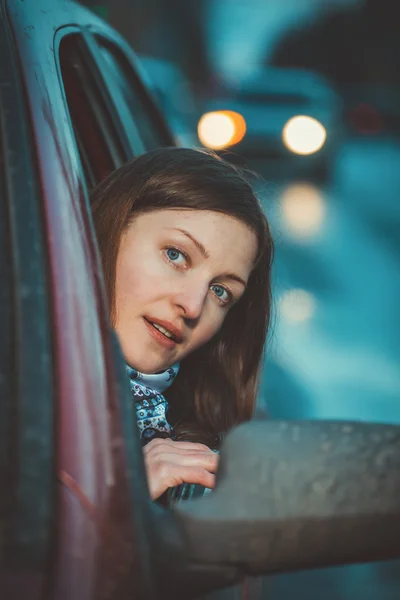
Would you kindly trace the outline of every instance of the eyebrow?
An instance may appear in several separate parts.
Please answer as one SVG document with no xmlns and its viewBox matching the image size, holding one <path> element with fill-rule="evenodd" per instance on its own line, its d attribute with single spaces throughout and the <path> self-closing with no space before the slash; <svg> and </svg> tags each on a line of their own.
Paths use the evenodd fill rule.
<svg viewBox="0 0 400 600">
<path fill-rule="evenodd" d="M 209 254 L 203 244 L 195 238 L 187 231 L 179 228 L 174 229 L 180 232 L 186 236 L 193 242 L 204 258 L 209 258 Z M 247 285 L 246 282 L 242 278 L 237 275 L 233 273 L 224 274 L 224 277 L 238 282 L 242 284 L 246 289 Z"/>
<path fill-rule="evenodd" d="M 174 228 L 186 236 L 192 241 L 204 258 L 209 258 L 209 254 L 203 244 L 200 242 L 195 238 L 187 231 L 183 229 L 178 228 Z"/>
<path fill-rule="evenodd" d="M 246 282 L 241 278 L 235 274 L 231 273 L 227 273 L 229 274 L 225 274 L 224 277 L 238 282 L 241 283 L 246 289 L 247 285 Z"/>
</svg>

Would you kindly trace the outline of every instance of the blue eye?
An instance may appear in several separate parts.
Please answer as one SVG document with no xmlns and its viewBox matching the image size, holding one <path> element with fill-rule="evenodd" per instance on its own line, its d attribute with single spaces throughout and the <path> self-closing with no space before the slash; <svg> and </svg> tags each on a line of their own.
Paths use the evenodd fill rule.
<svg viewBox="0 0 400 600">
<path fill-rule="evenodd" d="M 211 286 L 211 288 L 213 292 L 217 297 L 219 301 L 223 304 L 228 304 L 231 298 L 231 296 L 229 292 L 222 286 L 216 284 Z"/>
<path fill-rule="evenodd" d="M 167 251 L 167 254 L 170 260 L 175 261 L 179 258 L 180 252 L 173 248 L 169 248 Z"/>
<path fill-rule="evenodd" d="M 185 254 L 181 251 L 176 248 L 172 247 L 165 249 L 166 255 L 169 261 L 175 266 L 184 266 L 187 260 L 187 258 Z"/>
</svg>

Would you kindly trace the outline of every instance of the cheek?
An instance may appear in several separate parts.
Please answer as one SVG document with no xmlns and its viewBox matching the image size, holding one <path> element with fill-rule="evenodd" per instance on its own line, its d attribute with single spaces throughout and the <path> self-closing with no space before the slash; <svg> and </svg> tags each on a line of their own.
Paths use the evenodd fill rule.
<svg viewBox="0 0 400 600">
<path fill-rule="evenodd" d="M 159 286 L 155 285 L 160 283 L 160 267 L 159 262 L 153 257 L 149 257 L 149 253 L 142 257 L 140 253 L 136 253 L 134 259 L 120 261 L 117 266 L 115 294 L 117 311 L 127 304 L 131 307 L 139 305 L 149 300 Z"/>
<path fill-rule="evenodd" d="M 140 278 L 140 274 L 133 268 L 130 269 L 127 265 L 120 265 L 117 269 L 115 291 L 115 297 L 117 313 L 119 313 L 127 302 L 135 302 L 137 301 L 142 289 Z"/>
<path fill-rule="evenodd" d="M 200 323 L 197 331 L 193 337 L 193 345 L 190 351 L 192 351 L 200 347 L 205 344 L 213 338 L 218 332 L 221 328 L 224 322 L 227 313 L 220 311 L 217 307 L 216 314 L 211 315 L 204 319 L 203 323 Z"/>
</svg>

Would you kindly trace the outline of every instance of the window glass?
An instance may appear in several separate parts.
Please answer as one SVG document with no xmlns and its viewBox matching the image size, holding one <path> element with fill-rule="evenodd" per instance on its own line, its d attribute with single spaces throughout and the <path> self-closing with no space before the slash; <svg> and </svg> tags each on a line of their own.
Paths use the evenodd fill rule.
<svg viewBox="0 0 400 600">
<path fill-rule="evenodd" d="M 95 75 L 96 71 L 91 62 L 91 57 L 81 37 L 77 34 L 72 34 L 63 39 L 60 45 L 60 60 L 61 72 L 69 110 L 87 183 L 90 188 L 103 179 L 113 170 L 122 164 L 128 158 L 126 149 L 112 114 L 112 110 L 107 104 L 107 91 L 102 80 Z"/>
<path fill-rule="evenodd" d="M 109 66 L 115 82 L 127 105 L 141 137 L 146 150 L 161 146 L 171 145 L 172 141 L 171 137 L 166 129 L 164 122 L 157 111 L 143 84 L 122 52 L 116 47 L 105 40 L 97 36 L 96 39 L 103 57 Z"/>
</svg>

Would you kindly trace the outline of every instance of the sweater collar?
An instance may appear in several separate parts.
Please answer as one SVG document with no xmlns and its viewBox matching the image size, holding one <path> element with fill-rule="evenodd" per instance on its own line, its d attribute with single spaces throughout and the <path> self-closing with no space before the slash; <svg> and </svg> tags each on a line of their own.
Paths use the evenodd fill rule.
<svg viewBox="0 0 400 600">
<path fill-rule="evenodd" d="M 156 391 L 161 394 L 172 384 L 178 373 L 180 365 L 177 363 L 167 369 L 153 374 L 145 374 L 126 364 L 126 367 L 129 378 L 139 384 L 145 387 Z"/>
</svg>

